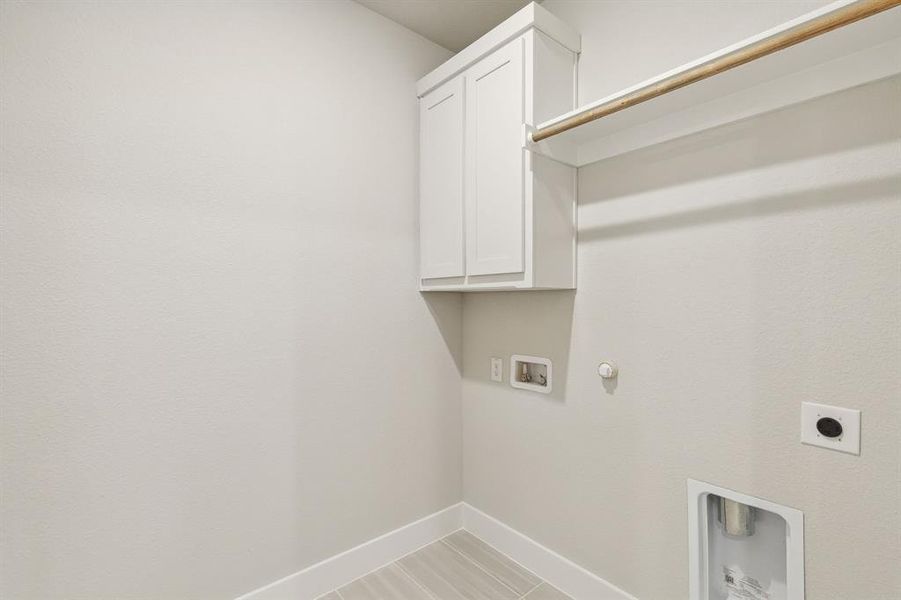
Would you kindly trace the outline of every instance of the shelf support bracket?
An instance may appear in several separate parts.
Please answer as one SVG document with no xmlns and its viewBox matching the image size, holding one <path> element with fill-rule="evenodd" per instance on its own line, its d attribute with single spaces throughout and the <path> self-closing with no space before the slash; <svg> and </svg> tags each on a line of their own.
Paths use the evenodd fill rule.
<svg viewBox="0 0 901 600">
<path fill-rule="evenodd" d="M 526 150 L 531 152 L 573 167 L 578 167 L 577 146 L 570 141 L 558 138 L 556 139 L 549 138 L 535 143 L 532 138 L 532 133 L 538 130 L 533 126 L 524 123 L 522 130 L 522 147 Z"/>
</svg>

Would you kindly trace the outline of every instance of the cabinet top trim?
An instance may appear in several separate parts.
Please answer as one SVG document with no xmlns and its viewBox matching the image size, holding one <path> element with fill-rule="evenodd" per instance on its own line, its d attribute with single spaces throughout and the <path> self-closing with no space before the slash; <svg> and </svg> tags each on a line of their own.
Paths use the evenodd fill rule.
<svg viewBox="0 0 901 600">
<path fill-rule="evenodd" d="M 417 96 L 421 97 L 451 78 L 455 76 L 480 59 L 512 39 L 533 28 L 540 31 L 573 52 L 579 53 L 581 49 L 581 37 L 572 28 L 535 2 L 532 2 L 494 28 L 417 82 Z"/>
</svg>

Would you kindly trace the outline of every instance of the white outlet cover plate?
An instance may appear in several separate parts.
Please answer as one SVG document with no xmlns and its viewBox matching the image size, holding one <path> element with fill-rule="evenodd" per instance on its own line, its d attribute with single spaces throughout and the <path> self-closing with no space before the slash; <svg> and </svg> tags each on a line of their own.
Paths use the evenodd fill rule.
<svg viewBox="0 0 901 600">
<path fill-rule="evenodd" d="M 490 380 L 497 382 L 503 382 L 503 358 L 491 358 L 490 367 Z"/>
<path fill-rule="evenodd" d="M 807 402 L 803 402 L 801 408 L 801 443 L 831 449 L 856 455 L 860 455 L 860 411 L 851 409 Z M 831 438 L 821 435 L 816 428 L 817 421 L 824 417 L 830 417 L 840 422 L 843 430 L 842 435 L 836 438 Z"/>
</svg>

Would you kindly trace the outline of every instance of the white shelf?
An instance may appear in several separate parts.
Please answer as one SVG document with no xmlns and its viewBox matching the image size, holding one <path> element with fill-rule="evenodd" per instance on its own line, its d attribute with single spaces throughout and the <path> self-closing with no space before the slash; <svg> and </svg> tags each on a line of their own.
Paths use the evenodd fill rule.
<svg viewBox="0 0 901 600">
<path fill-rule="evenodd" d="M 527 141 L 526 146 L 531 150 L 574 166 L 581 166 L 614 156 L 901 73 L 901 8 L 896 7 L 752 62 L 570 130 L 537 143 Z M 538 129 L 555 124 L 573 115 L 623 96 L 637 89 L 685 71 L 849 4 L 851 0 L 842 0 L 621 91 L 538 125 Z"/>
</svg>

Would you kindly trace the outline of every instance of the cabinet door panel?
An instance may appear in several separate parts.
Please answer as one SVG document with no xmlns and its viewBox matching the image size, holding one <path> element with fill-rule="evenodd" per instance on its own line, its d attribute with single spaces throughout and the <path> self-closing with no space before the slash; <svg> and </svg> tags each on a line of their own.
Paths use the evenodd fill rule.
<svg viewBox="0 0 901 600">
<path fill-rule="evenodd" d="M 522 128 L 523 120 L 523 39 L 518 39 L 479 62 L 466 73 L 466 222 L 467 274 L 472 275 L 515 273 L 524 271 L 523 229 L 524 217 Z"/>
<path fill-rule="evenodd" d="M 463 78 L 458 77 L 420 99 L 420 256 L 421 278 L 457 277 L 464 275 L 463 162 L 464 119 Z"/>
</svg>

